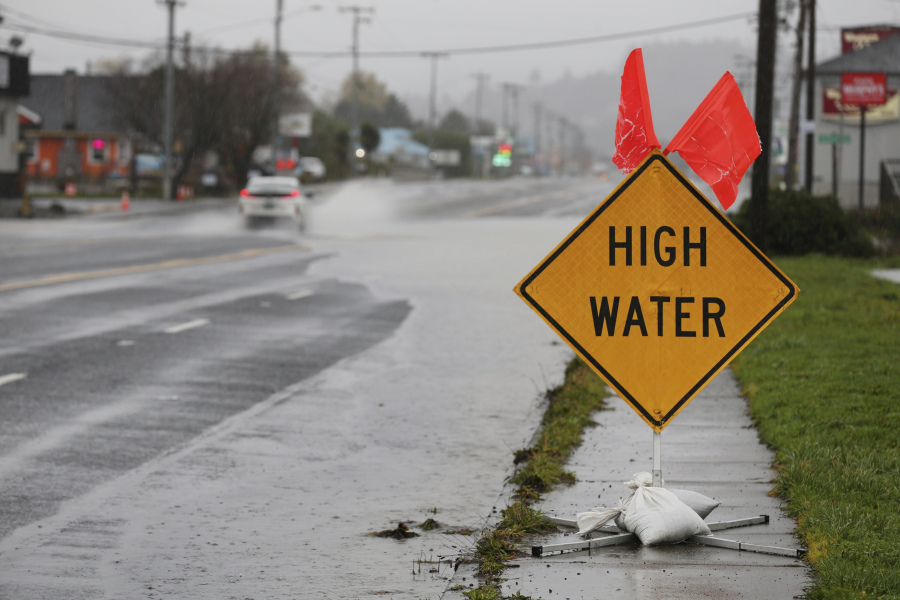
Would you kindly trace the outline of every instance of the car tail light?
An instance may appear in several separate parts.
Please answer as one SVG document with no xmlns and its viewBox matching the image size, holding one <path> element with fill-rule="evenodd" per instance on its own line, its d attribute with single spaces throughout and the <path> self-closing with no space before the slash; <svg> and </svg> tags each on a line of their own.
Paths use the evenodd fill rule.
<svg viewBox="0 0 900 600">
<path fill-rule="evenodd" d="M 298 197 L 302 194 L 299 190 L 295 189 L 291 191 L 289 195 L 282 196 L 285 198 L 294 198 Z"/>
<path fill-rule="evenodd" d="M 243 189 L 240 191 L 240 195 L 243 197 L 251 197 L 252 195 L 247 189 Z"/>
</svg>

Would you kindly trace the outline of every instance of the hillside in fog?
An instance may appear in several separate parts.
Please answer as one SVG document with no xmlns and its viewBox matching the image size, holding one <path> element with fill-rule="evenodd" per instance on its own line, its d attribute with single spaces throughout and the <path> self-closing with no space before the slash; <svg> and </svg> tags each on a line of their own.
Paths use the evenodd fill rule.
<svg viewBox="0 0 900 600">
<path fill-rule="evenodd" d="M 744 65 L 754 51 L 729 40 L 698 43 L 687 42 L 648 44 L 642 46 L 655 130 L 663 146 L 673 136 L 725 71 L 731 71 L 744 91 L 748 105 L 752 105 L 752 71 Z M 611 155 L 620 89 L 621 72 L 598 72 L 583 76 L 563 75 L 550 79 L 535 72 L 519 94 L 519 129 L 524 136 L 532 137 L 535 123 L 534 103 L 539 102 L 551 112 L 581 126 L 585 132 L 587 143 L 601 157 Z M 473 114 L 475 103 L 474 80 L 470 91 L 460 97 L 450 89 L 441 94 L 438 110 L 441 114 L 454 106 L 468 115 Z M 484 91 L 482 115 L 498 123 L 502 120 L 502 93 L 498 81 L 491 81 Z M 415 115 L 421 119 L 427 114 L 428 98 L 424 95 L 405 98 Z M 542 138 L 547 138 L 545 123 L 540 134 Z M 623 66 L 627 55 L 623 54 L 618 62 Z M 603 52 L 602 47 L 585 51 Z M 511 121 L 513 110 L 509 107 Z"/>
</svg>

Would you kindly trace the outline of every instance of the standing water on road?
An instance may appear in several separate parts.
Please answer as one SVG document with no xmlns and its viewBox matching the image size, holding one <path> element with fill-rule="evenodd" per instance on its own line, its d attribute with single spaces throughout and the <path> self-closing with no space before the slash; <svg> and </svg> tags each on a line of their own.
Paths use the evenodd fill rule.
<svg viewBox="0 0 900 600">
<path fill-rule="evenodd" d="M 407 310 L 398 329 L 388 339 L 286 387 L 275 388 L 268 399 L 207 429 L 203 434 L 62 505 L 56 514 L 20 528 L 0 544 L 0 572 L 18 574 L 17 591 L 32 593 L 56 588 L 84 598 L 121 597 L 243 598 L 247 597 L 436 598 L 445 589 L 454 559 L 473 545 L 473 536 L 491 512 L 506 506 L 498 494 L 511 471 L 513 451 L 526 446 L 542 415 L 542 391 L 560 382 L 569 351 L 515 298 L 510 286 L 610 191 L 612 184 L 588 180 L 540 182 L 517 180 L 504 182 L 433 182 L 398 185 L 385 181 L 354 181 L 313 206 L 309 230 L 299 238 L 318 258 L 308 269 L 309 289 L 290 291 L 297 302 L 320 302 L 323 282 L 365 286 L 385 310 Z M 419 536 L 399 540 L 370 536 L 374 532 L 396 529 L 401 522 Z M 362 339 L 371 333 L 351 321 L 339 320 L 332 325 Z M 275 237 L 298 235 L 277 230 L 252 234 Z"/>
</svg>

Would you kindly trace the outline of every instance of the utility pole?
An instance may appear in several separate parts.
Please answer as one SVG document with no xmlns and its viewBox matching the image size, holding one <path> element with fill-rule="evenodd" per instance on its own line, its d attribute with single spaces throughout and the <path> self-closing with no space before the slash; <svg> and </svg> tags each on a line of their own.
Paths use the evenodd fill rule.
<svg viewBox="0 0 900 600">
<path fill-rule="evenodd" d="M 559 117 L 558 124 L 560 155 L 560 174 L 564 176 L 566 169 L 566 130 L 568 123 L 565 118 Z"/>
<path fill-rule="evenodd" d="M 353 58 L 352 79 L 352 103 L 351 160 L 355 163 L 357 159 L 356 152 L 359 146 L 359 78 L 358 70 L 359 54 L 359 23 L 372 23 L 371 18 L 362 15 L 365 13 L 374 14 L 375 10 L 373 7 L 364 7 L 353 5 L 355 6 L 340 7 L 340 12 L 349 12 L 353 13 L 353 37 L 352 54 Z"/>
<path fill-rule="evenodd" d="M 479 72 L 471 75 L 477 80 L 475 103 L 475 118 L 473 130 L 473 135 L 478 135 L 482 118 L 482 105 L 484 86 L 485 82 L 489 79 L 489 75 L 483 72 Z"/>
<path fill-rule="evenodd" d="M 533 104 L 534 114 L 534 157 L 537 158 L 540 154 L 541 138 L 540 134 L 542 111 L 543 107 L 541 103 L 537 102 Z"/>
<path fill-rule="evenodd" d="M 518 136 L 519 116 L 518 105 L 518 93 L 522 86 L 511 85 L 512 105 L 512 110 L 513 112 L 511 130 L 513 140 L 516 141 Z"/>
<path fill-rule="evenodd" d="M 445 53 L 433 52 L 424 52 L 421 56 L 431 58 L 431 74 L 430 97 L 428 128 L 428 143 L 429 149 L 433 150 L 435 141 L 434 136 L 436 116 L 437 75 L 437 62 L 439 58 L 445 58 L 449 55 Z"/>
<path fill-rule="evenodd" d="M 502 112 L 501 125 L 504 131 L 508 131 L 509 127 L 508 116 L 508 104 L 510 88 L 512 84 L 506 83 L 501 83 L 502 93 Z"/>
<path fill-rule="evenodd" d="M 281 111 L 280 94 L 281 90 L 280 77 L 282 69 L 281 58 L 281 24 L 283 20 L 283 0 L 276 0 L 276 14 L 274 24 L 274 44 L 272 82 L 272 133 L 271 148 L 272 170 L 273 174 L 277 174 L 277 163 L 282 144 L 280 129 L 280 121 Z M 316 11 L 321 9 L 321 5 L 312 5 L 293 11 L 293 13 L 304 10 Z"/>
<path fill-rule="evenodd" d="M 514 142 L 517 136 L 518 122 L 518 92 L 525 86 L 511 83 L 503 83 L 502 86 L 504 94 L 503 99 L 503 125 L 504 129 L 508 130 Z M 512 97 L 512 119 L 508 119 L 509 111 L 509 97 Z"/>
<path fill-rule="evenodd" d="M 280 148 L 280 125 L 279 121 L 280 111 L 280 84 L 279 80 L 280 64 L 280 31 L 282 19 L 283 5 L 283 0 L 276 0 L 275 32 L 274 43 L 272 82 L 272 127 L 271 150 L 271 166 L 273 175 L 277 174 L 278 166 L 278 155 Z"/>
<path fill-rule="evenodd" d="M 543 113 L 546 130 L 546 137 L 545 135 L 547 149 L 546 153 L 547 157 L 548 175 L 553 175 L 553 165 L 555 142 L 553 135 L 553 123 L 556 117 L 551 111 L 544 109 Z"/>
<path fill-rule="evenodd" d="M 796 30 L 796 48 L 794 60 L 794 67 L 791 96 L 787 166 L 785 176 L 785 182 L 787 190 L 792 190 L 797 179 L 799 146 L 800 92 L 802 73 L 802 65 L 804 38 L 806 27 L 807 5 L 806 0 L 800 0 L 800 13 Z"/>
<path fill-rule="evenodd" d="M 808 4 L 808 29 L 809 33 L 808 44 L 806 82 L 806 120 L 811 123 L 815 118 L 815 102 L 816 50 L 815 46 L 816 40 L 816 21 L 815 17 L 816 9 L 816 0 L 805 0 Z M 807 131 L 805 138 L 805 188 L 808 193 L 812 193 L 814 173 L 813 161 L 814 157 L 815 135 L 814 131 Z"/>
<path fill-rule="evenodd" d="M 751 217 L 751 239 L 762 252 L 767 251 L 767 216 L 769 185 L 769 173 L 772 139 L 772 114 L 776 41 L 777 31 L 777 0 L 759 0 L 758 27 L 757 65 L 755 97 L 755 121 L 761 144 L 761 153 L 755 163 L 752 176 Z"/>
<path fill-rule="evenodd" d="M 174 116 L 174 80 L 173 61 L 174 39 L 174 24 L 175 8 L 179 0 L 162 0 L 168 9 L 168 30 L 165 81 L 164 128 L 164 155 L 165 153 L 163 180 L 163 199 L 172 200 L 172 160 Z"/>
</svg>

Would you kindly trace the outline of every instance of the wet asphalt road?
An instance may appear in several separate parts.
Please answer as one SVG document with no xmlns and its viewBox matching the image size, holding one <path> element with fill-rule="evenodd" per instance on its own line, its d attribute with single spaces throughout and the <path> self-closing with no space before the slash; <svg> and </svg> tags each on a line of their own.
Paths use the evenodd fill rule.
<svg viewBox="0 0 900 600">
<path fill-rule="evenodd" d="M 50 220 L 0 222 L 0 477 L 0 541 L 20 528 L 54 516 L 62 506 L 188 443 L 203 432 L 350 357 L 366 351 L 395 334 L 413 312 L 415 302 L 399 293 L 374 292 L 371 283 L 378 280 L 382 257 L 366 248 L 381 236 L 397 235 L 390 226 L 382 234 L 375 224 L 362 233 L 342 229 L 340 219 L 317 229 L 315 211 L 328 207 L 329 194 L 317 198 L 311 229 L 302 233 L 285 224 L 246 231 L 229 201 L 199 210 L 160 214 L 106 215 Z M 401 223 L 405 235 L 425 236 L 415 223 L 462 228 L 466 222 L 505 218 L 562 217 L 566 223 L 587 213 L 613 186 L 593 180 L 516 180 L 501 182 L 413 183 L 395 193 L 389 216 L 379 213 L 377 223 Z M 353 255 L 352 268 L 332 277 L 324 265 L 344 251 Z M 417 421 L 414 413 L 403 425 L 414 431 L 430 424 L 427 416 Z M 440 246 L 424 249 L 423 261 L 442 259 Z M 421 286 L 439 289 L 444 281 L 422 281 Z M 356 219 L 366 223 L 365 209 Z"/>
<path fill-rule="evenodd" d="M 377 301 L 362 285 L 310 277 L 305 272 L 318 255 L 290 233 L 276 231 L 274 235 L 198 235 L 166 233 L 180 217 L 170 216 L 158 219 L 115 222 L 94 230 L 90 239 L 84 239 L 76 228 L 83 223 L 47 223 L 63 235 L 49 243 L 4 238 L 2 282 L 40 283 L 47 275 L 66 273 L 85 277 L 67 284 L 29 286 L 5 292 L 0 309 L 0 376 L 26 375 L 0 388 L 0 478 L 0 536 L 54 512 L 61 501 L 72 498 L 194 437 L 203 430 L 346 357 L 385 339 L 410 312 L 406 301 Z M 201 264 L 93 279 L 93 271 L 161 264 L 175 259 Z M 232 255 L 249 250 L 273 251 L 256 257 L 203 264 L 203 259 Z"/>
</svg>

